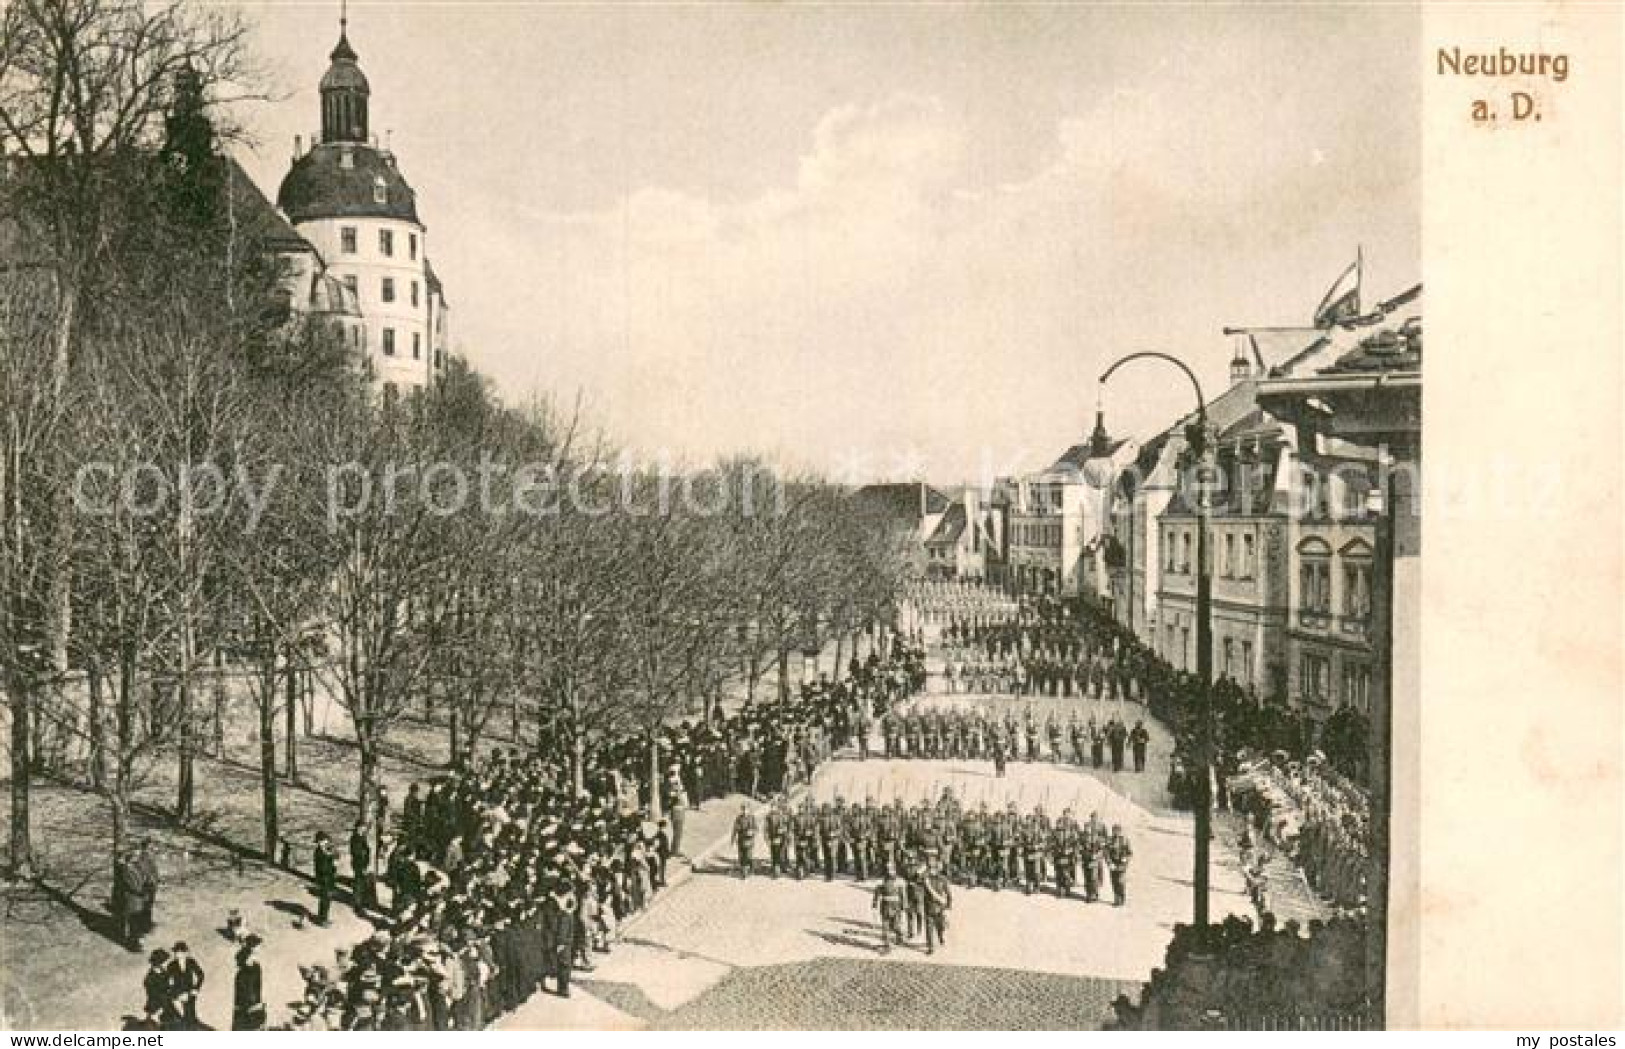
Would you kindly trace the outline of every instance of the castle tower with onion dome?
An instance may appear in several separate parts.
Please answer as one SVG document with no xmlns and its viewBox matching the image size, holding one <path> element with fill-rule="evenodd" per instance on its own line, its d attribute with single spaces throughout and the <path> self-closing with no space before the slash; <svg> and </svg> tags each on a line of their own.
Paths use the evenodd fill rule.
<svg viewBox="0 0 1625 1049">
<path fill-rule="evenodd" d="M 444 370 L 449 352 L 446 300 L 429 260 L 426 227 L 419 214 L 414 191 L 401 172 L 394 153 L 380 146 L 370 129 L 370 86 L 347 35 L 347 17 L 340 17 L 341 33 L 319 86 L 321 130 L 303 153 L 296 138 L 294 160 L 278 191 L 277 206 L 312 247 L 326 276 L 343 288 L 364 321 L 347 332 L 385 389 L 420 389 Z"/>
</svg>

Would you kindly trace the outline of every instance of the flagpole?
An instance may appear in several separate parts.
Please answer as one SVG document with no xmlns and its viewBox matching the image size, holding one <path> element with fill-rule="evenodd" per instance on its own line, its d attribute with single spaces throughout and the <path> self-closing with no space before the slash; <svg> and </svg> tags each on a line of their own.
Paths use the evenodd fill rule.
<svg viewBox="0 0 1625 1049">
<path fill-rule="evenodd" d="M 1363 245 L 1357 244 L 1356 271 L 1355 298 L 1355 313 L 1358 317 L 1362 312 L 1361 300 L 1363 281 Z"/>
</svg>

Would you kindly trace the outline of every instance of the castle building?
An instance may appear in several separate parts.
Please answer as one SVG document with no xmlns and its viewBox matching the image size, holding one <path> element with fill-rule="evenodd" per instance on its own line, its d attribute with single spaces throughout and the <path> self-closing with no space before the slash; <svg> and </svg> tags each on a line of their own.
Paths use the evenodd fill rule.
<svg viewBox="0 0 1625 1049">
<path fill-rule="evenodd" d="M 430 263 L 426 227 L 419 214 L 415 192 L 400 171 L 396 157 L 370 133 L 370 86 L 347 36 L 347 23 L 341 18 L 341 33 L 320 83 L 321 130 L 304 153 L 296 138 L 295 158 L 278 191 L 277 206 L 310 250 L 286 253 L 298 288 L 308 288 L 312 311 L 322 312 L 318 299 L 333 300 L 334 294 L 316 295 L 317 288 L 343 287 L 338 297 L 361 321 L 342 326 L 376 379 L 387 389 L 409 390 L 423 387 L 444 370 L 449 352 L 448 312 L 444 291 Z"/>
</svg>

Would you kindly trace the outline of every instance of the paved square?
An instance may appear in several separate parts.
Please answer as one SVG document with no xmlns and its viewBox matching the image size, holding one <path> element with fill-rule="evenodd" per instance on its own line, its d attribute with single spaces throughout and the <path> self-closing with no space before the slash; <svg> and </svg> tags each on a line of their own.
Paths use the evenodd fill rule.
<svg viewBox="0 0 1625 1049">
<path fill-rule="evenodd" d="M 818 801 L 937 797 L 946 785 L 968 804 L 1002 808 L 1009 800 L 1025 811 L 1041 803 L 1053 817 L 1069 806 L 1080 820 L 1097 810 L 1106 823 L 1121 823 L 1134 846 L 1126 907 L 1005 890 L 955 888 L 946 946 L 929 956 L 916 944 L 879 956 L 879 927 L 869 899 L 874 882 L 736 876 L 731 845 L 724 843 L 635 923 L 593 973 L 578 973 L 576 996 L 568 1002 L 540 995 L 499 1024 L 504 1029 L 561 1027 L 754 1028 L 1097 1028 L 1115 994 L 1134 991 L 1162 961 L 1173 925 L 1190 918 L 1193 819 L 1165 808 L 1167 734 L 1155 726 L 1147 773 L 1098 773 L 1066 764 L 1014 762 L 1000 779 L 989 762 L 840 759 L 824 766 L 810 787 Z M 1221 829 L 1214 851 L 1213 918 L 1250 913 L 1230 835 Z M 999 700 L 1057 706 L 1064 717 L 1067 700 Z M 1111 705 L 1070 700 L 1103 716 Z"/>
</svg>

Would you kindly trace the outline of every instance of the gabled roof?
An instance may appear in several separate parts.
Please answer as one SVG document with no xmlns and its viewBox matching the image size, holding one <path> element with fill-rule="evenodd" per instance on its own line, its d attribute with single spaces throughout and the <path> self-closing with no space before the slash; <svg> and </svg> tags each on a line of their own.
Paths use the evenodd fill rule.
<svg viewBox="0 0 1625 1049">
<path fill-rule="evenodd" d="M 963 502 L 954 502 L 948 508 L 930 537 L 926 539 L 926 545 L 950 544 L 957 543 L 964 531 L 967 523 L 965 508 Z"/>
<path fill-rule="evenodd" d="M 267 250 L 280 253 L 293 252 L 315 252 L 313 247 L 276 208 L 254 182 L 235 157 L 226 157 L 226 178 L 231 199 L 232 217 L 239 230 L 262 245 Z"/>
<path fill-rule="evenodd" d="M 853 498 L 860 503 L 863 509 L 890 517 L 918 522 L 926 515 L 945 513 L 951 504 L 947 496 L 924 482 L 891 482 L 867 485 L 855 491 Z"/>
<path fill-rule="evenodd" d="M 1126 439 L 1116 439 L 1106 443 L 1104 454 L 1096 455 L 1093 450 L 1092 443 L 1087 441 L 1076 444 L 1070 447 L 1057 459 L 1047 472 L 1075 472 L 1081 470 L 1087 462 L 1093 459 L 1105 460 L 1110 458 L 1126 443 Z"/>
</svg>

